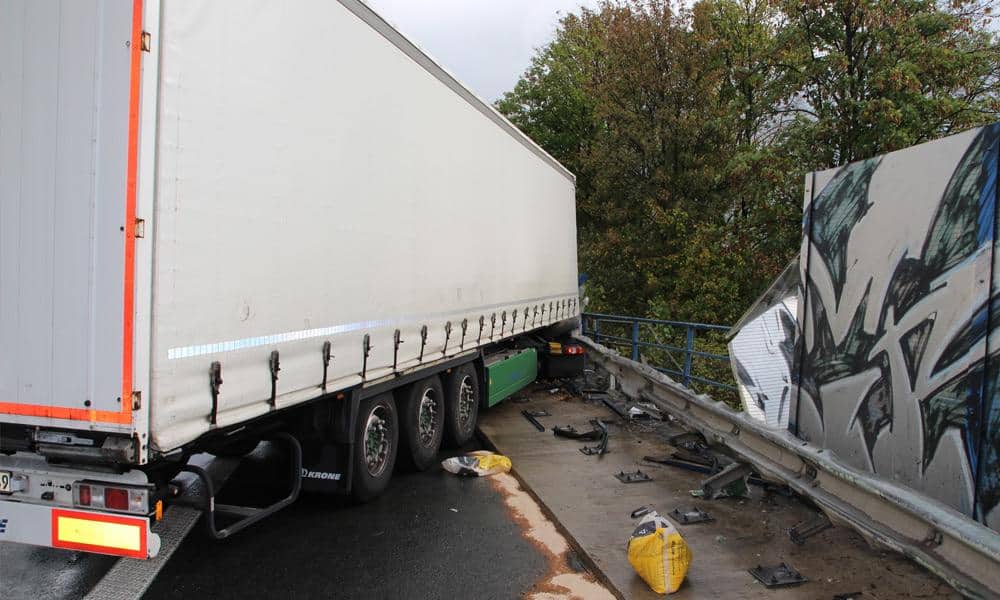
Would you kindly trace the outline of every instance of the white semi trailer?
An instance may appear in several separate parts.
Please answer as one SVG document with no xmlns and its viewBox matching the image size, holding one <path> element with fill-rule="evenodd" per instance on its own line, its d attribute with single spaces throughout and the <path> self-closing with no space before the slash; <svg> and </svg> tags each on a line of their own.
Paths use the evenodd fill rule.
<svg viewBox="0 0 1000 600">
<path fill-rule="evenodd" d="M 277 2 L 148 0 L 64 1 L 3 0 L 0 4 L 0 517 L 0 539 L 144 558 L 156 555 L 159 540 L 150 528 L 171 492 L 170 483 L 194 453 L 241 454 L 269 436 L 289 444 L 296 494 L 300 484 L 370 498 L 385 488 L 397 457 L 421 469 L 431 464 L 443 437 L 459 444 L 472 436 L 479 407 L 498 401 L 535 377 L 535 354 L 529 337 L 578 316 L 574 176 L 359 0 Z"/>
</svg>

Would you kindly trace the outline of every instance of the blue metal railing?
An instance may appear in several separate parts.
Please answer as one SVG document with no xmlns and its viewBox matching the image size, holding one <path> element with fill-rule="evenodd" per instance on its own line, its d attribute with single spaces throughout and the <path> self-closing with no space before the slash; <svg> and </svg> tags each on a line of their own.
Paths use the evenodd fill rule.
<svg viewBox="0 0 1000 600">
<path fill-rule="evenodd" d="M 695 357 L 709 360 L 729 362 L 729 355 L 703 351 L 696 349 L 696 339 L 698 332 L 725 332 L 729 330 L 728 326 L 642 318 L 636 317 L 595 313 L 582 313 L 582 332 L 596 342 L 620 349 L 628 348 L 632 360 L 639 361 L 644 349 L 654 349 L 664 351 L 666 356 L 672 358 L 674 354 L 683 354 L 683 364 L 678 364 L 674 361 L 675 369 L 665 365 L 649 364 L 654 368 L 663 373 L 680 378 L 682 384 L 688 387 L 694 382 L 736 392 L 735 385 L 692 374 L 692 369 Z M 664 343 L 643 340 L 643 329 L 652 334 L 655 327 L 665 328 L 670 332 L 684 332 L 684 347 Z"/>
</svg>

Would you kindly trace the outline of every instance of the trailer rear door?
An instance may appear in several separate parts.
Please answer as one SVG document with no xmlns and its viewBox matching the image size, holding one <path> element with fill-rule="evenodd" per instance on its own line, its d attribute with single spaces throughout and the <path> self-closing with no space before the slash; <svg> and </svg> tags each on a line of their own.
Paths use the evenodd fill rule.
<svg viewBox="0 0 1000 600">
<path fill-rule="evenodd" d="M 133 289 L 135 218 L 135 181 L 141 35 L 141 0 L 65 0 L 61 1 L 7 0 L 0 2 L 0 311 L 0 422 L 130 431 L 132 422 Z"/>
</svg>

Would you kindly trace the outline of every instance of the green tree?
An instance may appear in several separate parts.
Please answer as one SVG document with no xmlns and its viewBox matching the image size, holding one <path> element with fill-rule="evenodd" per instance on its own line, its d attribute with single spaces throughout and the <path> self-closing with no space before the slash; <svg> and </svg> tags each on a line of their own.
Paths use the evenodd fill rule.
<svg viewBox="0 0 1000 600">
<path fill-rule="evenodd" d="M 685 320 L 732 323 L 799 249 L 803 174 L 930 139 L 996 119 L 998 112 L 998 45 L 988 26 L 990 3 L 983 0 L 733 0 L 701 0 L 688 10 L 663 0 L 607 0 L 596 8 L 564 17 L 552 43 L 541 49 L 516 87 L 498 103 L 498 108 L 578 176 L 579 270 L 591 274 L 593 309 Z"/>
<path fill-rule="evenodd" d="M 715 40 L 721 75 L 718 97 L 724 108 L 719 119 L 724 123 L 726 144 L 718 149 L 725 156 L 719 167 L 720 185 L 724 199 L 719 218 L 701 221 L 686 241 L 677 272 L 678 284 L 668 299 L 658 299 L 652 311 L 661 316 L 683 315 L 685 319 L 727 323 L 736 320 L 746 304 L 780 271 L 797 249 L 802 198 L 800 185 L 806 168 L 786 150 L 793 140 L 786 135 L 785 125 L 793 118 L 787 109 L 795 99 L 796 81 L 788 72 L 786 62 L 796 51 L 781 34 L 787 22 L 771 0 L 707 0 L 695 5 L 704 36 Z"/>
<path fill-rule="evenodd" d="M 806 116 L 797 125 L 807 129 L 816 166 L 839 165 L 936 138 L 994 120 L 1000 110 L 997 93 L 1000 70 L 1000 50 L 988 26 L 992 3 L 978 0 L 951 0 L 945 3 L 932 0 L 781 0 L 779 4 L 788 21 L 784 33 L 801 53 L 789 64 L 789 72 L 799 77 L 801 101 L 795 110 Z"/>
<path fill-rule="evenodd" d="M 587 173 L 579 159 L 587 152 L 596 128 L 594 114 L 595 99 L 586 89 L 590 66 L 594 60 L 596 38 L 589 32 L 595 25 L 596 14 L 583 8 L 580 15 L 570 14 L 561 19 L 557 37 L 548 45 L 540 49 L 512 91 L 506 93 L 496 104 L 498 110 L 540 145 L 577 175 L 580 194 L 587 195 Z"/>
</svg>

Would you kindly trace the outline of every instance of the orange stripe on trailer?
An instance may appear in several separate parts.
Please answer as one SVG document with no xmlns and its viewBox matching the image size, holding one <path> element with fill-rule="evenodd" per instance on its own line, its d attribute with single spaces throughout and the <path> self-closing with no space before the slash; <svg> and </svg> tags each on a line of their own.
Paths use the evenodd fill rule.
<svg viewBox="0 0 1000 600">
<path fill-rule="evenodd" d="M 148 558 L 148 523 L 147 519 L 59 509 L 52 509 L 51 514 L 51 545 L 56 548 L 70 549 L 143 559 Z"/>
<path fill-rule="evenodd" d="M 101 411 L 89 409 L 70 408 L 66 407 L 0 402 L 0 414 L 28 416 L 84 421 L 118 424 L 131 424 L 131 410 L 115 411 Z"/>
<path fill-rule="evenodd" d="M 133 0 L 133 11 L 131 44 L 127 170 L 126 179 L 126 201 L 124 255 L 122 372 L 121 411 L 127 422 L 131 422 L 133 384 L 133 355 L 134 341 L 135 251 L 136 203 L 140 86 L 142 42 L 142 16 L 143 0 Z"/>
</svg>

